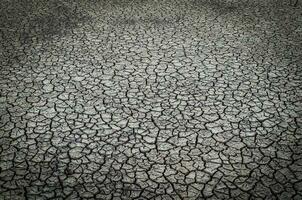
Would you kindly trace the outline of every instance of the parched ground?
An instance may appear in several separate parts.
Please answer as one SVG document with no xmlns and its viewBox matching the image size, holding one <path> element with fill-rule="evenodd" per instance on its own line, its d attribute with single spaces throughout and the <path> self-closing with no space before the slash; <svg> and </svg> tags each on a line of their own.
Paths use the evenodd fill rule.
<svg viewBox="0 0 302 200">
<path fill-rule="evenodd" d="M 182 199 L 190 200 L 215 199 L 288 199 L 302 200 L 302 12 L 301 1 L 297 7 L 290 6 L 288 0 L 176 0 L 98 0 L 91 1 L 27 0 L 0 0 L 0 200 L 85 199 L 159 199 L 165 200 Z"/>
</svg>

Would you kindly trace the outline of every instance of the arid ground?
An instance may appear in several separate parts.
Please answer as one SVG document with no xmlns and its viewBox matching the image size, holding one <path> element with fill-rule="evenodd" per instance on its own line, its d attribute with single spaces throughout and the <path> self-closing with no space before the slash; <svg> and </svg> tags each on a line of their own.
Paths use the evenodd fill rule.
<svg viewBox="0 0 302 200">
<path fill-rule="evenodd" d="M 302 200 L 302 1 L 295 6 L 288 0 L 76 0 L 0 0 L 0 200 L 114 199 L 197 200 L 209 199 L 213 200 L 226 199 L 250 200 L 259 199 Z"/>
</svg>

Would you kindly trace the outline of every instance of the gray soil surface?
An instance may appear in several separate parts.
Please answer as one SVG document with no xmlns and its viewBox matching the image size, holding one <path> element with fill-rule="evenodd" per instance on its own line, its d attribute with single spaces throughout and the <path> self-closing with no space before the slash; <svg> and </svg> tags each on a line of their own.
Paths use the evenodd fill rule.
<svg viewBox="0 0 302 200">
<path fill-rule="evenodd" d="M 301 2 L 295 7 L 291 5 L 289 0 L 156 0 L 93 0 L 89 1 L 29 0 L 0 0 L 0 200 L 89 199 L 139 199 L 171 200 L 176 199 L 194 200 L 211 199 L 270 199 L 302 200 L 302 13 Z"/>
</svg>

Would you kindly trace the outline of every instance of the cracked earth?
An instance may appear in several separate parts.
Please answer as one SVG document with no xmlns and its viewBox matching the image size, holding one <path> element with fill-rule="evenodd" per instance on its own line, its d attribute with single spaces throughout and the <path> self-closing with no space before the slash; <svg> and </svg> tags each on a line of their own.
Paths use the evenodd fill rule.
<svg viewBox="0 0 302 200">
<path fill-rule="evenodd" d="M 292 7 L 287 0 L 248 1 L 198 0 L 177 1 L 173 0 L 149 1 L 145 0 L 93 1 L 42 1 L 0 0 L 0 199 L 10 200 L 35 199 L 140 199 L 184 199 L 188 200 L 207 199 L 302 199 L 302 38 L 302 10 L 300 5 Z"/>
</svg>

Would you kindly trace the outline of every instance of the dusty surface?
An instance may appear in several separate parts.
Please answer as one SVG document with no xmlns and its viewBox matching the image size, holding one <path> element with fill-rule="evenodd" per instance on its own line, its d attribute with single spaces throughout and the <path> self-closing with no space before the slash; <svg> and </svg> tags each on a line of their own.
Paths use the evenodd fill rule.
<svg viewBox="0 0 302 200">
<path fill-rule="evenodd" d="M 130 1 L 73 1 L 34 1 L 0 0 L 0 199 L 189 199 L 302 199 L 302 129 L 302 64 L 302 11 L 301 6 L 294 8 L 285 1 L 225 1 L 221 0 L 157 1 L 138 0 Z"/>
</svg>

